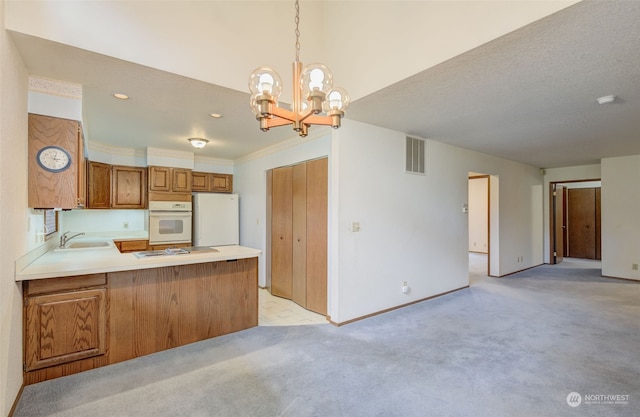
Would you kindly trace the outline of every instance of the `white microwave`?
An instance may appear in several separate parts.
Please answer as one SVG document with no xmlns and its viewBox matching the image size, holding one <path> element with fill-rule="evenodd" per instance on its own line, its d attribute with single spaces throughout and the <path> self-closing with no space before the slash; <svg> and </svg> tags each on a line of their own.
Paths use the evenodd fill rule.
<svg viewBox="0 0 640 417">
<path fill-rule="evenodd" d="M 166 244 L 191 243 L 192 237 L 192 218 L 191 203 L 179 202 L 149 202 L 149 245 L 162 244 Z"/>
</svg>

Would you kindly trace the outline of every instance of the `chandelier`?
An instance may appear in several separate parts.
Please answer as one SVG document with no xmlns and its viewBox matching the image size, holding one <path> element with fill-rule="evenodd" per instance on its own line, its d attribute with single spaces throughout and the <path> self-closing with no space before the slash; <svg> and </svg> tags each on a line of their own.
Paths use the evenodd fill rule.
<svg viewBox="0 0 640 417">
<path fill-rule="evenodd" d="M 293 129 L 302 137 L 307 136 L 309 125 L 327 125 L 337 129 L 341 126 L 341 119 L 350 101 L 346 91 L 340 87 L 333 87 L 333 77 L 330 71 L 325 65 L 316 63 L 303 67 L 299 59 L 300 50 L 299 11 L 299 0 L 295 0 L 295 13 L 296 57 L 293 66 L 293 103 L 290 110 L 278 106 L 278 99 L 282 89 L 282 82 L 279 74 L 269 67 L 260 67 L 253 71 L 249 79 L 249 87 L 252 95 L 250 104 L 262 131 L 267 131 L 272 127 L 293 125 Z"/>
</svg>

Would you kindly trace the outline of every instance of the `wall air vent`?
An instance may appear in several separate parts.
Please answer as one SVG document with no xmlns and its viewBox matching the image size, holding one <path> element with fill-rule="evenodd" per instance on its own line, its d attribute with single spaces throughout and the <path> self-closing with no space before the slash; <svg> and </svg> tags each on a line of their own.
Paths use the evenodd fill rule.
<svg viewBox="0 0 640 417">
<path fill-rule="evenodd" d="M 425 140 L 406 136 L 406 173 L 412 173 L 425 174 Z"/>
</svg>

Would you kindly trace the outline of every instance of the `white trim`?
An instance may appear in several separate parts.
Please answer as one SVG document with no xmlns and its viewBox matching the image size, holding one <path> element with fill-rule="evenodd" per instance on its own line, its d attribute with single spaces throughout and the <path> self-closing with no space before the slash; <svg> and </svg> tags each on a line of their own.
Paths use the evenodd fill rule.
<svg viewBox="0 0 640 417">
<path fill-rule="evenodd" d="M 111 155 L 128 156 L 138 158 L 145 158 L 147 154 L 145 149 L 140 149 L 120 147 L 113 146 L 93 141 L 88 141 L 88 150 L 93 151 L 100 152 Z"/>
<path fill-rule="evenodd" d="M 315 127 L 313 133 L 304 138 L 297 136 L 285 140 L 266 147 L 252 153 L 243 156 L 234 160 L 234 164 L 240 164 L 265 157 L 269 155 L 277 153 L 289 148 L 300 145 L 302 143 L 311 141 L 327 135 L 331 133 L 330 128 L 319 128 Z"/>
<path fill-rule="evenodd" d="M 204 156 L 199 155 L 195 155 L 194 158 L 194 162 L 197 163 L 215 165 L 232 166 L 234 165 L 234 161 L 229 159 L 223 159 Z"/>
</svg>

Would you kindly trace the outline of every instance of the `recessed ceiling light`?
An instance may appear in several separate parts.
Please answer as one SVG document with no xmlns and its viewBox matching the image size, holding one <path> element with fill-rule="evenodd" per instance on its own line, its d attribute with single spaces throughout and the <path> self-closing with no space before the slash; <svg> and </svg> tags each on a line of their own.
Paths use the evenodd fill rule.
<svg viewBox="0 0 640 417">
<path fill-rule="evenodd" d="M 611 103 L 615 101 L 616 97 L 615 95 L 606 95 L 608 96 L 604 96 L 597 99 L 597 102 L 600 104 L 607 104 Z"/>
<path fill-rule="evenodd" d="M 119 93 L 115 93 L 112 95 L 116 98 L 123 100 L 125 100 L 129 99 L 129 96 L 125 94 Z"/>
<path fill-rule="evenodd" d="M 210 113 L 210 115 L 209 113 L 210 117 L 215 118 L 221 118 L 222 116 L 221 114 L 217 113 Z"/>
</svg>

